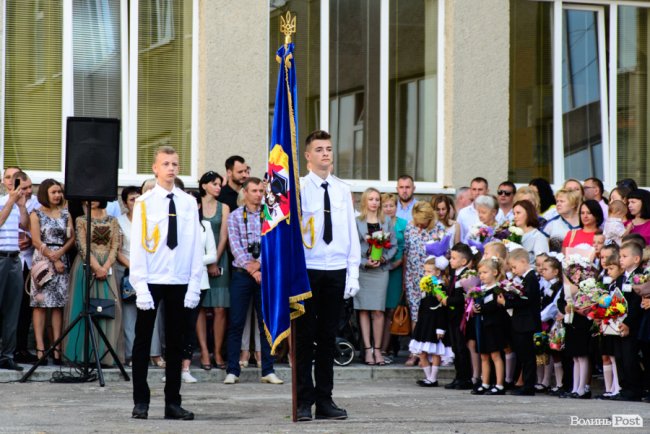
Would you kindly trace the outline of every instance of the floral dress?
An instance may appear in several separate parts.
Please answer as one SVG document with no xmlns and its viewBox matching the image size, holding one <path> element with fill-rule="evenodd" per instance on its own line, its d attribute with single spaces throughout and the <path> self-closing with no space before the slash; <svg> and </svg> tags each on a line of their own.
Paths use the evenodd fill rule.
<svg viewBox="0 0 650 434">
<path fill-rule="evenodd" d="M 38 290 L 30 279 L 30 306 L 34 308 L 63 308 L 67 300 L 70 271 L 70 265 L 67 255 L 64 254 L 61 259 L 65 266 L 65 271 L 62 273 L 55 273 L 52 279 Z M 58 218 L 50 217 L 41 210 L 34 210 L 39 220 L 41 242 L 51 250 L 54 251 L 61 249 L 67 240 L 66 233 L 70 216 L 67 209 L 62 209 Z M 35 258 L 41 252 L 34 252 Z"/>
<path fill-rule="evenodd" d="M 419 285 L 420 280 L 424 274 L 424 264 L 427 258 L 426 247 L 426 243 L 430 241 L 439 241 L 440 230 L 437 226 L 430 230 L 426 229 L 421 229 L 409 222 L 405 230 L 404 237 L 405 241 L 404 250 L 404 255 L 406 256 L 405 269 L 405 288 L 412 320 L 417 322 L 418 313 L 421 297 L 421 291 Z"/>
</svg>

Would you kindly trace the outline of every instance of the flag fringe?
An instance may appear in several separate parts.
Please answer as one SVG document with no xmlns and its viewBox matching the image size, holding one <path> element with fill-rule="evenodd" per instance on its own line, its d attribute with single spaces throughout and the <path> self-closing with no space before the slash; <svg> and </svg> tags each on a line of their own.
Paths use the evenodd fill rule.
<svg viewBox="0 0 650 434">
<path fill-rule="evenodd" d="M 290 320 L 294 320 L 304 314 L 305 310 L 304 306 L 298 302 L 303 301 L 312 297 L 312 291 L 308 291 L 289 298 L 290 308 L 294 310 L 290 312 Z M 264 329 L 268 343 L 271 347 L 271 355 L 275 355 L 276 350 L 283 340 L 290 336 L 290 327 L 281 332 L 274 341 L 265 321 L 263 321 Z"/>
</svg>

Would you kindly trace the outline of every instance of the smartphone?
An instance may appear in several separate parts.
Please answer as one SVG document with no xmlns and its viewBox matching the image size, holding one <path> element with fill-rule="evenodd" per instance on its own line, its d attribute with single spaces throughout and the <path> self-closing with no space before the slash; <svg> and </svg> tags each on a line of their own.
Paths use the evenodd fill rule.
<svg viewBox="0 0 650 434">
<path fill-rule="evenodd" d="M 222 267 L 218 267 L 219 275 L 222 276 L 224 271 L 224 268 Z"/>
<path fill-rule="evenodd" d="M 16 179 L 14 181 L 14 188 L 15 190 L 19 188 L 21 182 L 20 178 L 16 177 Z"/>
</svg>

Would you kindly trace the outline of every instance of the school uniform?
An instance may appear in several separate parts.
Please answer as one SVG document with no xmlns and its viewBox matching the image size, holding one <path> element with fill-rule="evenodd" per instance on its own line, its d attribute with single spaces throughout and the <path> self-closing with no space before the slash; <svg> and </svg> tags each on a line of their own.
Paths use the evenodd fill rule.
<svg viewBox="0 0 650 434">
<path fill-rule="evenodd" d="M 451 274 L 448 292 L 447 304 L 448 312 L 448 336 L 454 355 L 455 378 L 452 383 L 444 386 L 449 389 L 458 387 L 471 388 L 471 379 L 472 371 L 470 354 L 466 344 L 465 336 L 460 329 L 461 320 L 464 313 L 464 304 L 465 302 L 464 291 L 459 282 L 461 274 L 468 268 L 464 267 L 457 270 L 451 269 Z"/>
<path fill-rule="evenodd" d="M 640 306 L 641 301 L 641 297 L 632 290 L 631 280 L 634 275 L 644 273 L 640 267 L 630 273 L 626 272 L 616 280 L 616 285 L 620 288 L 628 304 L 628 310 L 627 315 L 623 322 L 629 329 L 629 334 L 620 338 L 620 345 L 617 346 L 615 355 L 617 362 L 619 377 L 619 382 L 621 386 L 621 391 L 618 399 L 623 400 L 636 400 L 640 399 L 642 391 L 642 375 L 640 366 L 638 333 L 643 312 Z"/>
<path fill-rule="evenodd" d="M 494 290 L 497 288 L 497 284 L 484 288 L 486 294 L 474 302 L 480 304 L 480 312 L 477 316 L 478 329 L 477 338 L 477 351 L 481 354 L 489 354 L 495 352 L 502 351 L 507 345 L 506 339 L 503 333 L 503 314 L 504 310 L 497 302 L 497 296 Z"/>
<path fill-rule="evenodd" d="M 449 322 L 448 317 L 448 309 L 438 300 L 436 296 L 429 293 L 423 293 L 423 297 L 420 304 L 418 314 L 418 320 L 412 335 L 412 339 L 409 344 L 409 351 L 414 354 L 426 353 L 432 355 L 447 356 L 451 356 L 449 349 L 450 342 L 447 331 Z M 438 334 L 444 334 L 443 338 L 438 338 Z"/>
<path fill-rule="evenodd" d="M 523 293 L 526 298 L 515 297 L 511 299 L 506 298 L 505 309 L 513 309 L 512 320 L 512 348 L 517 356 L 517 367 L 515 377 L 519 375 L 520 370 L 523 371 L 524 386 L 519 393 L 534 394 L 536 381 L 536 368 L 535 351 L 533 337 L 534 333 L 541 331 L 540 306 L 540 295 L 539 282 L 535 272 L 531 269 L 522 277 Z"/>
</svg>

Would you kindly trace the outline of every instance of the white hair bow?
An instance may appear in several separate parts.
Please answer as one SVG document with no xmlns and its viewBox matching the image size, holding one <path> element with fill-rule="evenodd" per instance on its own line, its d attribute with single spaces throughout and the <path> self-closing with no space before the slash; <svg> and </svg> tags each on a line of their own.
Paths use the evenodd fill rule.
<svg viewBox="0 0 650 434">
<path fill-rule="evenodd" d="M 558 252 L 550 251 L 552 252 L 548 252 L 548 256 L 556 259 L 560 262 L 563 262 L 564 258 L 564 256 L 562 253 Z"/>
<path fill-rule="evenodd" d="M 477 255 L 478 254 L 478 250 L 475 246 L 471 246 L 470 248 L 473 255 Z"/>
</svg>

